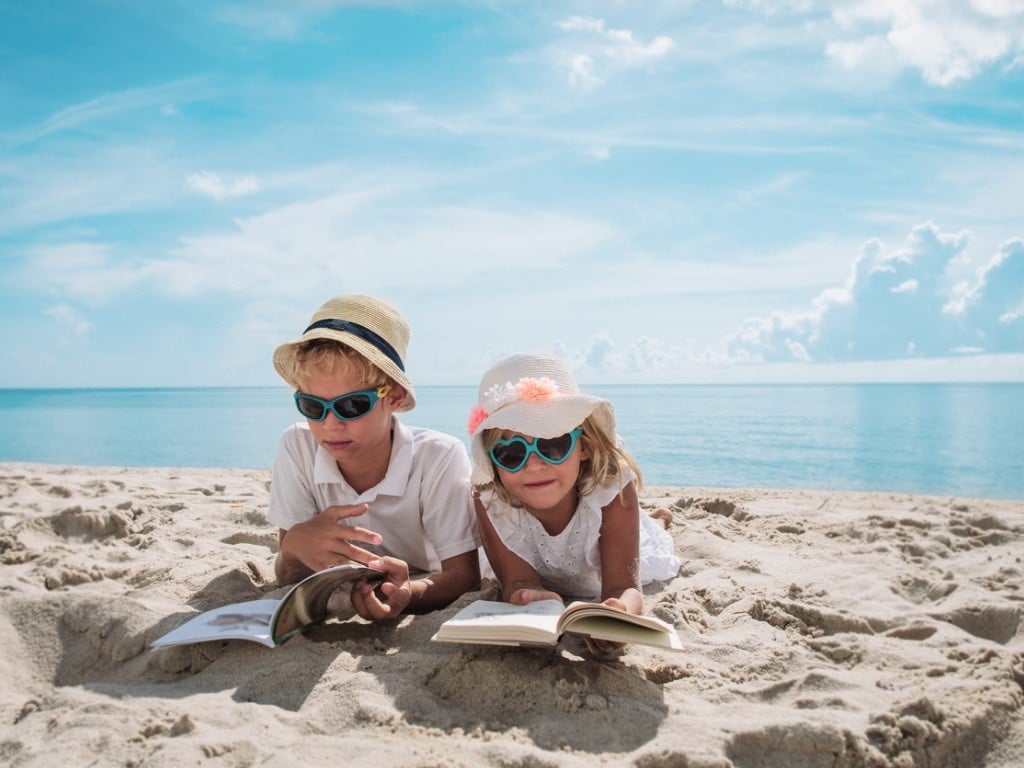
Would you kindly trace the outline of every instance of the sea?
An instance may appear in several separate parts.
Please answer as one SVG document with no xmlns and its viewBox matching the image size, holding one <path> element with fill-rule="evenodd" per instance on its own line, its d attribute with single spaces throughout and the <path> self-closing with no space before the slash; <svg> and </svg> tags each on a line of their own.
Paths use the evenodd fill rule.
<svg viewBox="0 0 1024 768">
<path fill-rule="evenodd" d="M 620 437 L 641 466 L 646 485 L 856 490 L 1024 500 L 1024 383 L 637 385 L 588 387 L 586 391 L 610 399 L 615 406 Z M 281 387 L 235 388 L 55 389 L 0 389 L 0 461 L 127 467 L 271 468 L 280 431 L 300 418 L 288 389 Z M 442 430 L 468 441 L 464 423 L 477 391 L 473 386 L 419 386 L 416 409 L 400 416 L 408 424 Z"/>
</svg>

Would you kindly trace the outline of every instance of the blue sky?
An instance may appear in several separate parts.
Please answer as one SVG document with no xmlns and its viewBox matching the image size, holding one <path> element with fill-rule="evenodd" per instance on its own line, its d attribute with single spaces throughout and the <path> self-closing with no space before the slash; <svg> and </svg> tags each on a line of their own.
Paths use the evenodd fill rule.
<svg viewBox="0 0 1024 768">
<path fill-rule="evenodd" d="M 1024 380 L 1024 2 L 1018 0 L 627 2 L 400 2 L 168 0 L 161 2 L 0 2 L 0 387 L 275 385 L 271 350 L 302 330 L 316 306 L 334 293 L 371 292 L 399 306 L 414 328 L 408 366 L 415 383 L 474 384 L 494 358 L 515 351 L 553 351 L 569 359 L 585 382 Z"/>
</svg>

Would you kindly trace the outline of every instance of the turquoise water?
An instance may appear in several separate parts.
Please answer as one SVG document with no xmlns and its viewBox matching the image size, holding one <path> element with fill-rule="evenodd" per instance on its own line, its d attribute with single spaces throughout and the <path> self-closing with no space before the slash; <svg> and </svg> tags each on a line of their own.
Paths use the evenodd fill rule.
<svg viewBox="0 0 1024 768">
<path fill-rule="evenodd" d="M 616 406 L 620 434 L 640 463 L 648 485 L 746 486 L 885 491 L 1024 499 L 1024 383 L 999 384 L 862 384 L 838 385 L 636 386 L 592 387 L 589 391 L 610 398 Z M 280 431 L 298 417 L 286 388 L 213 388 L 207 389 L 0 390 L 0 460 L 107 466 L 165 466 L 269 468 Z M 475 396 L 475 387 L 419 387 L 417 409 L 402 417 L 407 423 L 436 428 L 465 438 L 464 421 Z"/>
</svg>

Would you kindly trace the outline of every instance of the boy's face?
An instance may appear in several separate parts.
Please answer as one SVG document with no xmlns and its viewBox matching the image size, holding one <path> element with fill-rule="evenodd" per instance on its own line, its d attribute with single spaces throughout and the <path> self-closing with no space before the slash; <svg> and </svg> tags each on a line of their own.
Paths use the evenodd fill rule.
<svg viewBox="0 0 1024 768">
<path fill-rule="evenodd" d="M 351 480 L 350 473 L 358 473 L 360 477 L 379 474 L 382 479 L 389 463 L 391 450 L 391 415 L 393 411 L 393 395 L 389 394 L 379 400 L 366 415 L 352 420 L 340 420 L 332 411 L 321 421 L 306 420 L 319 445 L 333 457 L 345 476 Z M 333 370 L 317 369 L 305 374 L 303 392 L 327 400 L 356 391 L 370 389 L 359 373 L 341 365 Z"/>
</svg>

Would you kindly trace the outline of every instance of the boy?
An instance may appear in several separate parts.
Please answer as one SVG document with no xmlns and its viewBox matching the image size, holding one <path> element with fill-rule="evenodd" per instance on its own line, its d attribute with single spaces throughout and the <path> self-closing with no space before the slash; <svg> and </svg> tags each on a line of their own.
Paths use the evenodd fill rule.
<svg viewBox="0 0 1024 768">
<path fill-rule="evenodd" d="M 293 583 L 314 571 L 354 560 L 387 572 L 386 579 L 376 590 L 363 581 L 352 589 L 352 604 L 361 617 L 377 621 L 443 608 L 466 591 L 479 589 L 478 536 L 468 482 L 471 467 L 463 444 L 456 438 L 431 430 L 405 426 L 393 414 L 414 408 L 416 396 L 403 368 L 411 330 L 396 309 L 373 297 L 342 294 L 327 301 L 316 312 L 300 338 L 277 347 L 273 359 L 276 370 L 295 390 L 295 404 L 308 421 L 287 428 L 280 439 L 272 475 L 268 520 L 279 527 L 279 552 L 274 568 L 281 583 Z M 429 575 L 410 580 L 410 567 Z"/>
</svg>

